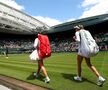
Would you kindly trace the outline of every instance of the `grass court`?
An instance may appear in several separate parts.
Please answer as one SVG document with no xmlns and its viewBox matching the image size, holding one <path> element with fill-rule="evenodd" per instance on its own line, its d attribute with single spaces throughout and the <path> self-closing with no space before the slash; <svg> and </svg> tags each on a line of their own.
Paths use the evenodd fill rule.
<svg viewBox="0 0 108 90">
<path fill-rule="evenodd" d="M 91 58 L 92 63 L 102 75 L 106 80 L 105 84 L 101 87 L 97 86 L 97 78 L 89 69 L 86 64 L 84 60 L 83 59 L 82 69 L 82 73 L 83 81 L 81 82 L 77 82 L 73 80 L 73 78 L 76 74 L 77 73 L 76 68 L 76 54 L 75 52 L 69 53 L 53 53 L 51 57 L 46 59 L 44 62 L 46 68 L 49 76 L 51 80 L 52 81 L 48 84 L 44 83 L 43 80 L 44 78 L 41 72 L 40 75 L 38 79 L 37 79 L 32 76 L 32 72 L 35 72 L 37 68 L 37 63 L 34 63 L 29 60 L 29 54 L 10 54 L 8 59 L 4 56 L 0 56 L 0 74 L 16 78 L 17 79 L 25 81 L 31 83 L 41 86 L 53 89 L 54 90 L 107 90 L 108 88 L 108 81 L 107 83 L 108 75 L 108 52 L 106 51 L 107 52 L 101 51 L 103 52 L 99 52 L 99 54 L 95 57 Z"/>
</svg>

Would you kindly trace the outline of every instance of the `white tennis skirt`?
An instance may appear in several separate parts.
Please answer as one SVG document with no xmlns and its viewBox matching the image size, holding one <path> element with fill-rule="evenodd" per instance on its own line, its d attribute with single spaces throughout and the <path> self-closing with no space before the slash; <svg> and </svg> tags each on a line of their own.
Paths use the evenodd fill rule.
<svg viewBox="0 0 108 90">
<path fill-rule="evenodd" d="M 35 50 L 29 55 L 30 60 L 36 60 L 34 61 L 39 60 L 39 57 L 38 52 L 39 51 Z"/>
</svg>

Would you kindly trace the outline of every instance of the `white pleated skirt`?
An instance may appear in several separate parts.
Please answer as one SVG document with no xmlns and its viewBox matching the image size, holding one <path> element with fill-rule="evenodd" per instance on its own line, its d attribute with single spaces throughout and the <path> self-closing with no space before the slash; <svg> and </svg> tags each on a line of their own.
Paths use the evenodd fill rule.
<svg viewBox="0 0 108 90">
<path fill-rule="evenodd" d="M 39 60 L 39 57 L 38 52 L 39 51 L 35 50 L 29 55 L 30 60 L 33 60 L 31 61 L 36 60 L 34 61 Z"/>
<path fill-rule="evenodd" d="M 79 44 L 78 55 L 84 56 L 82 57 L 90 58 L 90 51 L 89 47 L 87 43 L 87 40 L 84 38 L 82 38 L 81 41 L 80 46 Z"/>
</svg>

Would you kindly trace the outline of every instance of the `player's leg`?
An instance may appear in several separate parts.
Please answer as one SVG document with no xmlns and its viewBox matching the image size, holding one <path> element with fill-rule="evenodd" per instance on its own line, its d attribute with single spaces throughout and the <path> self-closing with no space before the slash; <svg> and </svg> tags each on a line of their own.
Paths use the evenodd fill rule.
<svg viewBox="0 0 108 90">
<path fill-rule="evenodd" d="M 95 67 L 91 64 L 90 59 L 91 58 L 85 58 L 87 66 L 93 71 L 98 78 L 98 85 L 101 86 L 102 86 L 105 81 L 105 80 L 100 74 Z"/>
<path fill-rule="evenodd" d="M 44 68 L 43 60 L 38 60 L 38 66 L 39 64 L 38 68 L 39 67 L 37 74 L 40 70 L 41 67 L 43 73 L 45 77 L 45 81 L 47 84 L 50 80 L 47 73 L 45 66 Z"/>
<path fill-rule="evenodd" d="M 77 56 L 77 71 L 78 75 L 73 78 L 78 81 L 82 81 L 81 74 L 82 69 L 81 66 L 83 58 L 82 56 L 78 55 Z"/>
<path fill-rule="evenodd" d="M 33 74 L 37 79 L 38 77 L 41 69 L 40 64 L 38 59 L 38 68 L 35 74 L 34 72 Z M 36 62 L 35 61 L 35 63 L 36 63 Z"/>
</svg>

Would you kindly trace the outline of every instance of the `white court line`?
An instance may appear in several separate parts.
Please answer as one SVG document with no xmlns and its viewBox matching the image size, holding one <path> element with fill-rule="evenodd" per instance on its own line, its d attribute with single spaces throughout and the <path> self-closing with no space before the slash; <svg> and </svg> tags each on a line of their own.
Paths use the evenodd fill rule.
<svg viewBox="0 0 108 90">
<path fill-rule="evenodd" d="M 9 89 L 9 88 L 2 85 L 0 85 L 0 90 L 11 90 L 13 89 Z"/>
</svg>

